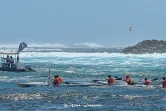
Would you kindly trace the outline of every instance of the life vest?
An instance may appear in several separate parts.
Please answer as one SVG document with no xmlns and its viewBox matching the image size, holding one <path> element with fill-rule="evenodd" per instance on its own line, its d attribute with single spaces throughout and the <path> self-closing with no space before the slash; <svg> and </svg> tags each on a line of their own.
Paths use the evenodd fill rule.
<svg viewBox="0 0 166 111">
<path fill-rule="evenodd" d="M 57 85 L 61 84 L 62 83 L 62 79 L 60 78 L 55 78 L 52 83 L 52 84 Z"/>
<path fill-rule="evenodd" d="M 62 83 L 62 79 L 60 78 L 56 78 L 56 80 L 58 85 Z"/>
<path fill-rule="evenodd" d="M 162 82 L 162 86 L 165 87 L 166 87 L 166 80 L 163 80 Z"/>
<path fill-rule="evenodd" d="M 150 85 L 150 81 L 148 80 L 144 82 L 144 85 Z"/>
<path fill-rule="evenodd" d="M 114 79 L 113 78 L 109 78 L 108 81 L 109 86 L 110 85 L 114 84 Z"/>
</svg>

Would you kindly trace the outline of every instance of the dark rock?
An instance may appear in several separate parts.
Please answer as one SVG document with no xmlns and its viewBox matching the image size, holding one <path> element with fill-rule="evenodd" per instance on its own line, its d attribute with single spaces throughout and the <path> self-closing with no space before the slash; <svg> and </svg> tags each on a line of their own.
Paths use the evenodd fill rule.
<svg viewBox="0 0 166 111">
<path fill-rule="evenodd" d="M 130 46 L 122 50 L 121 53 L 122 53 L 129 54 L 127 53 L 136 54 L 140 54 L 155 53 L 166 53 L 166 41 L 160 40 L 145 40 L 141 42 L 140 42 L 134 46 Z"/>
</svg>

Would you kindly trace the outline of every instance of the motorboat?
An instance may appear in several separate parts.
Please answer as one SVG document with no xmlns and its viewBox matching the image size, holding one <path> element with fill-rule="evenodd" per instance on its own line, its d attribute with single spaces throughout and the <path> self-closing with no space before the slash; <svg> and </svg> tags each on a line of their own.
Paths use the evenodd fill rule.
<svg viewBox="0 0 166 111">
<path fill-rule="evenodd" d="M 19 52 L 23 50 L 27 45 L 27 43 L 26 45 L 23 41 L 22 43 L 20 43 L 19 47 L 18 52 L 0 52 L 1 58 L 1 62 L 0 71 L 16 71 L 20 72 L 31 71 L 36 71 L 32 69 L 30 65 L 20 66 L 19 61 Z"/>
</svg>

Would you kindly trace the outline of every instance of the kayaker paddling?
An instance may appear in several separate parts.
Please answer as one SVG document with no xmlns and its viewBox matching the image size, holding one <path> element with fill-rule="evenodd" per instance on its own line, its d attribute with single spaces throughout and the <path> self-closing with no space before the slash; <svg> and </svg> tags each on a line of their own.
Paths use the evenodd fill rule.
<svg viewBox="0 0 166 111">
<path fill-rule="evenodd" d="M 146 78 L 144 78 L 144 85 L 148 85 L 146 86 L 150 85 L 150 80 L 149 80 Z"/>
<path fill-rule="evenodd" d="M 122 80 L 124 81 L 129 85 L 133 85 L 132 82 L 132 81 L 129 75 L 127 74 L 125 78 Z"/>
<path fill-rule="evenodd" d="M 165 77 L 162 77 L 163 80 L 158 84 L 158 85 L 162 84 L 162 88 L 166 88 L 166 81 Z"/>
<path fill-rule="evenodd" d="M 60 75 L 55 75 L 53 80 L 52 78 L 52 85 L 54 85 L 58 86 L 62 83 L 62 79 L 58 76 Z"/>
<path fill-rule="evenodd" d="M 112 86 L 114 83 L 114 79 L 110 76 L 112 75 L 108 75 L 108 86 Z"/>
</svg>

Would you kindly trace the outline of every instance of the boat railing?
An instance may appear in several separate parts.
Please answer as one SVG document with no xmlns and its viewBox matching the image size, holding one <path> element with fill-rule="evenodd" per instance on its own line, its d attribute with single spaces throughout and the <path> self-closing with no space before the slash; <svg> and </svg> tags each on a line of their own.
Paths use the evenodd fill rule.
<svg viewBox="0 0 166 111">
<path fill-rule="evenodd" d="M 18 63 L 18 53 L 1 53 L 0 54 L 2 54 L 1 61 L 1 67 L 4 68 L 16 68 Z M 7 54 L 10 58 L 12 54 L 13 55 L 15 56 L 12 56 L 13 62 L 12 64 L 11 61 L 7 61 L 7 57 L 4 56 L 7 56 Z M 16 58 L 16 56 L 17 56 L 17 57 Z"/>
</svg>

